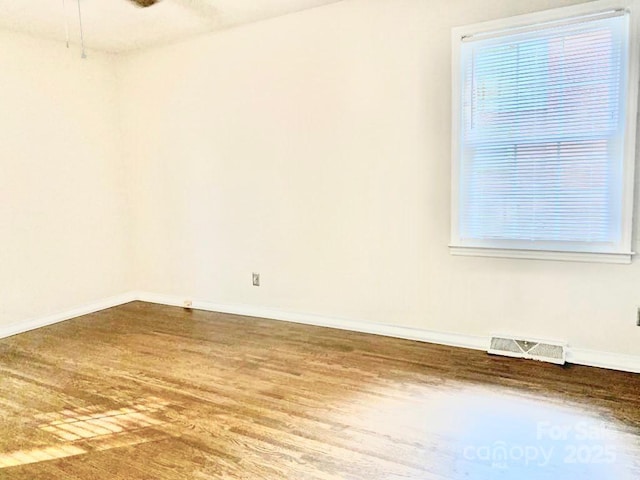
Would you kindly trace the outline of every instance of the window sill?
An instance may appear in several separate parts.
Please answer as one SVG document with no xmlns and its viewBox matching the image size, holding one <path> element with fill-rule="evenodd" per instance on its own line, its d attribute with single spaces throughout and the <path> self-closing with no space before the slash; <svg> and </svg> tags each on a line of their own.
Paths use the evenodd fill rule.
<svg viewBox="0 0 640 480">
<path fill-rule="evenodd" d="M 566 261 L 598 263 L 630 264 L 632 260 L 633 252 L 625 253 L 607 253 L 585 252 L 570 252 L 554 251 L 532 250 L 506 249 L 474 247 L 451 246 L 449 247 L 451 255 L 460 256 L 495 257 L 502 258 Z"/>
</svg>

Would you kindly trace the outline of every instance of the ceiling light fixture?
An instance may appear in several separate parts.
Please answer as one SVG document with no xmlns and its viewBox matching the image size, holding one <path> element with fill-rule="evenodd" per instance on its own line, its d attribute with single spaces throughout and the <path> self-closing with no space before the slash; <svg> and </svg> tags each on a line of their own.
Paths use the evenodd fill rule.
<svg viewBox="0 0 640 480">
<path fill-rule="evenodd" d="M 138 6 L 143 8 L 151 6 L 158 2 L 160 0 L 130 0 Z"/>
</svg>

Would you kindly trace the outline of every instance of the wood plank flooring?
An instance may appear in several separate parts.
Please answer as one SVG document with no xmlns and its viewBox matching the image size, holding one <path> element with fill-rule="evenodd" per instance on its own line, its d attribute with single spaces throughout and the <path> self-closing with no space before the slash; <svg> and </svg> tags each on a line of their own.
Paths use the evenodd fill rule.
<svg viewBox="0 0 640 480">
<path fill-rule="evenodd" d="M 0 479 L 23 480 L 72 479 L 267 479 L 324 480 L 347 479 L 471 479 L 638 480 L 640 476 L 640 375 L 576 366 L 565 367 L 488 356 L 484 353 L 350 332 L 135 302 L 0 341 Z"/>
</svg>

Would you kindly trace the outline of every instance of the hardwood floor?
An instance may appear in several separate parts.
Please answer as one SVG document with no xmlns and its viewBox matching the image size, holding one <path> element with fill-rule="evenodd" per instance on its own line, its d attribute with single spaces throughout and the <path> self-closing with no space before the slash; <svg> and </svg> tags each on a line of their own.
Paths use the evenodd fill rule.
<svg viewBox="0 0 640 480">
<path fill-rule="evenodd" d="M 640 476 L 640 375 L 576 366 L 564 367 L 488 356 L 484 353 L 357 333 L 135 302 L 0 341 L 0 479 L 60 479 L 317 479 L 472 479 L 637 480 Z"/>
</svg>

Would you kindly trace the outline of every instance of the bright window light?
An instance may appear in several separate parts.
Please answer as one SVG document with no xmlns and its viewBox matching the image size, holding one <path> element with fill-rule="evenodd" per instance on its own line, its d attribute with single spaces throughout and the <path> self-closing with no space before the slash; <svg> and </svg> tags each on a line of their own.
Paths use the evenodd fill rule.
<svg viewBox="0 0 640 480">
<path fill-rule="evenodd" d="M 535 22 L 535 15 L 525 24 L 526 17 L 517 17 L 517 25 L 486 31 L 454 32 L 454 155 L 452 253 L 545 258 L 544 252 L 553 252 L 553 258 L 629 262 L 631 254 L 631 214 L 634 154 L 633 150 L 637 89 L 637 60 L 630 62 L 630 12 L 626 7 L 597 11 L 603 2 L 591 2 L 592 12 L 573 13 L 571 9 L 562 9 L 564 18 Z"/>
</svg>

